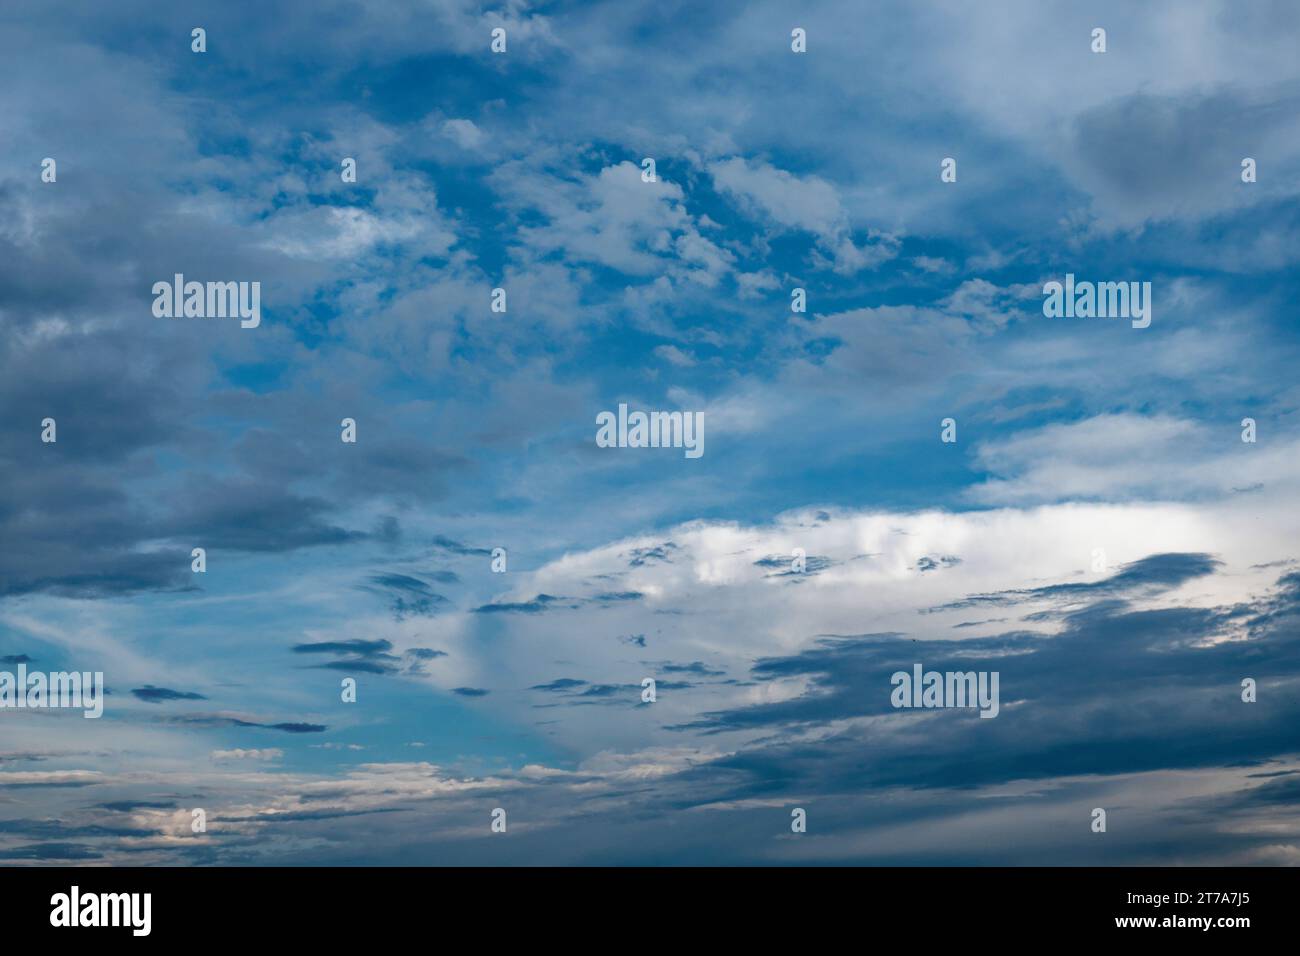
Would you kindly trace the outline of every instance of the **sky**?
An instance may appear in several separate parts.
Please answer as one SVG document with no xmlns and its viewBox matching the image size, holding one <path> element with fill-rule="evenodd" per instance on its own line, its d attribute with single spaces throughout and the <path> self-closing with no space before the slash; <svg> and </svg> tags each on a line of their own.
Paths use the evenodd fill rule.
<svg viewBox="0 0 1300 956">
<path fill-rule="evenodd" d="M 0 25 L 0 670 L 103 672 L 105 710 L 0 709 L 0 864 L 124 865 L 1294 865 L 1300 862 L 1300 321 L 1300 8 L 1285 1 L 726 3 L 353 0 L 80 4 L 8 0 Z M 155 315 L 153 286 L 180 274 L 188 281 L 260 283 L 260 321 Z M 999 674 L 1000 709 L 894 707 L 892 675 L 914 669 Z M 598 444 L 597 417 L 620 407 L 695 415 L 704 453 Z M 1045 283 L 1150 282 L 1150 321 L 1045 315 Z"/>
</svg>

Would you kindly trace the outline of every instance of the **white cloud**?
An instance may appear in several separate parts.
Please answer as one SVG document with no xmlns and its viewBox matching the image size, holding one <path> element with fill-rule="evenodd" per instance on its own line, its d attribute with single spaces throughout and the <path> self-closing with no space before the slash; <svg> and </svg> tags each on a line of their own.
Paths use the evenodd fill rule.
<svg viewBox="0 0 1300 956">
<path fill-rule="evenodd" d="M 987 504 L 1026 504 L 1064 499 L 1179 498 L 1206 494 L 1217 496 L 1269 486 L 1294 489 L 1300 478 L 1300 441 L 1289 439 L 1244 443 L 1237 419 L 1227 419 L 1218 428 L 1166 415 L 1147 416 L 1129 413 L 1099 415 L 1079 422 L 1054 424 L 977 446 L 975 454 L 979 467 L 995 476 L 968 491 L 972 500 Z"/>
<path fill-rule="evenodd" d="M 605 167 L 594 175 L 580 174 L 574 179 L 559 179 L 522 162 L 507 164 L 493 178 L 516 208 L 539 212 L 548 219 L 545 225 L 521 225 L 517 233 L 532 256 L 539 257 L 562 250 L 572 260 L 602 264 L 631 275 L 648 276 L 665 272 L 711 287 L 730 269 L 735 256 L 704 237 L 685 205 L 683 187 L 658 175 L 655 182 L 643 182 L 641 168 L 628 161 Z"/>
<path fill-rule="evenodd" d="M 960 639 L 1011 630 L 1054 631 L 1055 623 L 1029 621 L 1023 616 L 1052 605 L 1045 597 L 999 613 L 1000 622 L 954 630 L 955 625 L 989 618 L 988 607 L 919 613 L 978 594 L 1052 584 L 1098 581 L 1124 564 L 1164 552 L 1210 552 L 1226 563 L 1224 573 L 1189 581 L 1173 600 L 1205 606 L 1233 603 L 1267 591 L 1278 572 L 1250 566 L 1292 555 L 1300 521 L 1286 495 L 1205 503 L 1068 504 L 965 512 L 792 512 L 767 525 L 695 522 L 562 557 L 533 571 L 516 573 L 496 600 L 526 602 L 538 594 L 556 595 L 559 608 L 536 614 L 458 615 L 463 625 L 442 629 L 443 642 L 459 660 L 456 681 L 501 691 L 484 698 L 484 707 L 525 724 L 535 721 L 540 705 L 574 752 L 591 755 L 610 749 L 633 755 L 645 747 L 680 746 L 684 738 L 662 728 L 689 722 L 705 712 L 753 704 L 753 688 L 722 682 L 729 677 L 745 682 L 756 659 L 805 651 L 823 636 L 891 632 L 924 639 Z M 562 678 L 615 686 L 627 706 L 602 706 L 600 719 L 565 695 L 528 688 Z M 725 676 L 684 675 L 692 687 L 661 693 L 651 712 L 637 706 L 643 676 L 665 676 L 662 664 L 697 662 Z M 828 570 L 799 577 L 784 574 L 794 548 L 832 562 Z M 609 591 L 641 593 L 641 601 L 605 603 L 585 600 Z M 1105 550 L 1107 572 L 1092 571 L 1093 551 Z M 804 689 L 765 686 L 764 694 L 789 695 Z M 644 647 L 616 639 L 627 634 L 642 634 Z M 633 556 L 657 549 L 662 556 L 632 563 Z M 940 562 L 936 570 L 923 570 L 925 557 Z M 740 743 L 724 735 L 726 748 Z"/>
<path fill-rule="evenodd" d="M 482 143 L 484 138 L 482 131 L 471 121 L 467 119 L 454 118 L 444 121 L 442 128 L 444 134 L 464 150 L 477 150 Z"/>
<path fill-rule="evenodd" d="M 692 356 L 673 345 L 666 344 L 658 346 L 654 349 L 654 354 L 665 361 L 677 367 L 690 367 L 697 364 Z"/>
<path fill-rule="evenodd" d="M 853 241 L 851 224 L 834 186 L 817 176 L 800 177 L 761 161 L 752 164 L 742 156 L 710 163 L 707 167 L 717 188 L 735 199 L 752 214 L 760 214 L 783 227 L 809 232 L 816 236 L 828 259 L 826 264 L 838 272 L 847 273 L 875 267 L 897 255 L 897 245 L 893 237 L 873 233 L 869 242 L 859 245 Z"/>
<path fill-rule="evenodd" d="M 213 750 L 209 756 L 214 760 L 242 760 L 273 761 L 281 759 L 285 753 L 281 750 L 276 748 L 250 749 L 241 749 L 237 748 L 228 750 Z"/>
<path fill-rule="evenodd" d="M 826 239 L 837 238 L 846 230 L 847 219 L 835 188 L 829 183 L 816 176 L 800 177 L 762 162 L 752 164 L 741 156 L 709 164 L 708 169 L 718 188 L 782 225 L 807 231 Z"/>
</svg>

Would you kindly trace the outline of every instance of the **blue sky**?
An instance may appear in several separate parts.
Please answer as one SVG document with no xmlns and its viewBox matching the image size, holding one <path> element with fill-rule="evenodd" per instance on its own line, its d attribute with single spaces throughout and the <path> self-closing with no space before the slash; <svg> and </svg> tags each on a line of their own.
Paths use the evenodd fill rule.
<svg viewBox="0 0 1300 956">
<path fill-rule="evenodd" d="M 1295 864 L 1300 635 L 1297 241 L 1300 231 L 1300 12 L 1285 2 L 775 4 L 363 2 L 111 5 L 14 2 L 0 13 L 0 454 L 0 668 L 103 670 L 110 692 L 105 713 L 0 711 L 0 862 L 443 863 Z M 1000 671 L 1001 713 L 893 710 L 889 674 L 916 664 Z M 260 281 L 263 322 L 154 317 L 151 287 L 177 273 L 202 281 Z M 1043 284 L 1069 274 L 1093 281 L 1151 282 L 1152 323 L 1043 316 Z M 702 414 L 706 453 L 596 446 L 596 415 L 619 406 Z M 807 574 L 784 573 L 794 548 L 809 556 Z M 1108 832 L 1090 832 L 1092 808 L 1108 809 Z M 791 833 L 791 808 L 808 810 L 808 832 Z M 506 835 L 488 829 L 494 807 L 509 813 Z M 39 441 L 44 417 L 57 419 L 58 442 Z M 207 572 L 190 572 L 193 547 L 207 549 Z M 357 421 L 357 443 L 340 442 L 341 419 Z M 957 182 L 940 181 L 943 158 L 957 159 Z"/>
</svg>

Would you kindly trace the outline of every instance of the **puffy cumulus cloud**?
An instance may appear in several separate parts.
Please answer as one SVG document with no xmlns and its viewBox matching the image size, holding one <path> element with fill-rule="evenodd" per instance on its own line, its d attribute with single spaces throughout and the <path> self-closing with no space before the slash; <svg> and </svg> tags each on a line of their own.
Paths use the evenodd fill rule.
<svg viewBox="0 0 1300 956">
<path fill-rule="evenodd" d="M 758 659 L 807 651 L 824 635 L 897 634 L 900 640 L 961 641 L 1015 629 L 1047 635 L 1057 632 L 1063 611 L 1118 595 L 1140 608 L 1176 593 L 1197 606 L 1227 606 L 1256 599 L 1268 590 L 1278 571 L 1251 566 L 1289 555 L 1295 523 L 1277 497 L 1246 502 L 1230 498 L 1208 509 L 1190 504 L 1058 505 L 1022 510 L 897 513 L 796 512 L 767 527 L 698 522 L 561 558 L 534 571 L 511 574 L 511 588 L 492 597 L 491 606 L 514 612 L 486 615 L 458 611 L 440 619 L 438 645 L 451 653 L 430 667 L 430 681 L 446 689 L 467 684 L 493 691 L 484 705 L 527 724 L 539 713 L 560 727 L 567 746 L 577 753 L 671 745 L 680 727 L 704 714 L 801 693 L 802 677 L 756 682 L 749 670 Z M 1212 554 L 1190 574 L 1158 572 L 1152 555 Z M 1263 506 L 1277 518 L 1261 536 L 1241 519 Z M 660 682 L 659 699 L 649 711 L 641 700 L 641 681 L 649 676 Z M 790 572 L 797 548 L 807 556 L 806 573 Z M 1105 571 L 1094 570 L 1095 550 L 1105 554 Z M 604 712 L 598 722 L 585 713 L 594 705 Z"/>
<path fill-rule="evenodd" d="M 716 186 L 780 225 L 807 231 L 824 238 L 835 238 L 846 230 L 847 218 L 836 190 L 831 184 L 815 176 L 800 177 L 762 162 L 752 164 L 741 156 L 711 163 L 708 168 Z"/>
<path fill-rule="evenodd" d="M 971 499 L 987 504 L 1028 504 L 1065 499 L 1117 500 L 1143 498 L 1182 498 L 1295 490 L 1300 479 L 1300 443 L 1290 437 L 1264 444 L 1243 442 L 1241 424 L 1233 419 L 1213 424 L 1165 415 L 1144 415 L 1128 412 L 1091 417 L 1077 422 L 1056 423 L 978 445 L 974 454 L 980 467 L 992 477 L 968 490 Z"/>
<path fill-rule="evenodd" d="M 777 277 L 770 272 L 760 271 L 758 272 L 738 272 L 735 277 L 741 299 L 754 299 L 762 297 L 765 293 L 772 292 L 781 286 Z"/>
<path fill-rule="evenodd" d="M 897 239 L 887 235 L 873 235 L 863 244 L 856 243 L 852 236 L 853 230 L 835 187 L 816 176 L 801 177 L 763 162 L 751 163 L 741 156 L 708 164 L 708 170 L 717 188 L 738 201 L 747 209 L 779 227 L 810 232 L 816 237 L 825 257 L 836 272 L 849 273 L 878 266 L 897 255 Z"/>
<path fill-rule="evenodd" d="M 602 168 L 594 174 L 578 173 L 564 178 L 533 167 L 528 160 L 504 165 L 492 177 L 515 209 L 540 215 L 545 221 L 540 225 L 521 224 L 516 235 L 531 257 L 561 252 L 571 261 L 599 264 L 633 276 L 647 277 L 668 269 L 669 274 L 711 286 L 730 270 L 735 257 L 702 235 L 698 224 L 686 208 L 684 188 L 656 173 L 656 182 L 643 182 L 643 170 L 628 160 Z"/>
<path fill-rule="evenodd" d="M 442 125 L 442 132 L 463 149 L 470 150 L 476 150 L 484 140 L 484 133 L 472 120 L 460 118 L 453 118 L 445 121 Z"/>
<path fill-rule="evenodd" d="M 855 383 L 859 389 L 871 382 L 871 391 L 882 400 L 881 386 L 889 387 L 889 402 L 895 405 L 900 393 L 929 389 L 982 366 L 980 347 L 999 330 L 996 323 L 972 320 L 968 315 L 946 309 L 908 305 L 883 305 L 815 315 L 811 321 L 791 326 L 799 351 L 791 354 L 781 374 L 787 381 L 817 389 L 829 388 L 834 382 Z"/>
<path fill-rule="evenodd" d="M 681 367 L 689 367 L 695 364 L 695 360 L 690 354 L 675 346 L 666 344 L 658 346 L 654 349 L 654 354 L 671 365 Z"/>
<path fill-rule="evenodd" d="M 266 241 L 267 247 L 295 258 L 313 259 L 318 258 L 351 259 L 370 253 L 376 246 L 408 243 L 429 232 L 431 221 L 415 212 L 388 220 L 361 208 L 327 208 L 279 214 L 271 225 L 276 235 Z M 445 254 L 455 239 L 444 233 L 437 236 L 428 252 L 437 255 Z"/>
</svg>

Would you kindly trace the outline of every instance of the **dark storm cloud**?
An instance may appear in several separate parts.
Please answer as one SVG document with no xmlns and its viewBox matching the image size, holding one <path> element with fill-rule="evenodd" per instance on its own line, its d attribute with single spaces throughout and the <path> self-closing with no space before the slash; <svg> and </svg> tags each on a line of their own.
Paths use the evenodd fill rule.
<svg viewBox="0 0 1300 956">
<path fill-rule="evenodd" d="M 419 676 L 429 674 L 425 664 L 429 661 L 442 657 L 449 656 L 445 651 L 418 647 L 409 649 L 403 653 L 402 673 L 411 676 Z"/>
<path fill-rule="evenodd" d="M 297 644 L 291 648 L 293 653 L 302 655 L 313 654 L 346 655 L 339 659 L 312 666 L 323 669 L 383 675 L 405 674 L 410 675 L 425 674 L 424 664 L 428 661 L 447 656 L 446 652 L 429 648 L 417 647 L 406 650 L 400 657 L 392 653 L 393 644 L 385 639 L 351 639 Z"/>
<path fill-rule="evenodd" d="M 471 547 L 444 536 L 437 536 L 432 540 L 433 547 L 461 556 L 491 556 L 491 550 L 486 548 Z"/>
<path fill-rule="evenodd" d="M 66 843 L 45 843 L 20 846 L 10 849 L 0 849 L 0 859 L 35 861 L 49 860 L 58 861 L 97 860 L 103 858 L 103 854 L 94 848 L 86 845 Z"/>
<path fill-rule="evenodd" d="M 1266 98 L 1237 91 L 1219 90 L 1201 94 L 1162 95 L 1145 92 L 1110 100 L 1077 115 L 1071 130 L 1070 152 L 1079 164 L 1082 178 L 1107 201 L 1149 212 L 1154 218 L 1210 210 L 1225 203 L 1224 182 L 1231 183 L 1239 173 L 1241 157 L 1255 154 L 1242 148 L 1242 143 L 1259 143 L 1292 127 L 1300 102 L 1300 92 L 1291 87 Z"/>
<path fill-rule="evenodd" d="M 381 814 L 410 813 L 409 808 L 374 808 L 361 810 L 330 810 L 308 811 L 292 811 L 270 814 L 252 821 L 260 826 L 274 826 L 287 823 L 332 820 Z"/>
<path fill-rule="evenodd" d="M 591 683 L 584 681 L 567 679 L 553 682 L 549 685 L 540 685 L 534 689 L 546 690 L 561 696 L 561 701 L 553 704 L 535 705 L 544 708 L 559 706 L 627 706 L 631 707 L 650 706 L 649 702 L 642 701 L 643 686 L 639 683 L 619 684 Z M 686 690 L 696 685 L 688 682 L 657 679 L 655 683 L 656 692 Z"/>
<path fill-rule="evenodd" d="M 16 781 L 0 778 L 0 787 L 16 789 L 36 789 L 41 788 L 64 789 L 72 789 L 96 785 L 101 781 L 92 779 L 84 780 L 63 780 L 47 781 L 43 780 L 27 781 Z"/>
<path fill-rule="evenodd" d="M 194 714 L 192 715 L 178 715 L 158 719 L 164 723 L 180 724 L 207 727 L 235 727 L 272 729 L 293 734 L 317 733 L 326 732 L 328 726 L 305 722 L 281 722 L 269 723 L 254 721 L 217 714 Z"/>
<path fill-rule="evenodd" d="M 196 543 L 212 551 L 276 552 L 362 540 L 369 535 L 340 527 L 327 518 L 333 507 L 323 498 L 302 495 L 254 477 L 217 480 L 197 475 L 176 477 L 168 511 L 153 509 L 130 489 L 151 474 L 143 453 L 165 447 L 185 457 L 192 451 L 189 425 L 183 419 L 187 403 L 168 384 L 170 372 L 156 372 L 125 342 L 82 342 L 78 349 L 44 357 L 28 352 L 20 357 L 0 343 L 0 403 L 8 408 L 0 427 L 0 535 L 8 545 L 0 551 L 0 596 L 44 591 L 75 597 L 100 597 L 144 591 L 193 587 L 189 550 Z M 48 416 L 57 420 L 57 443 L 42 444 L 40 422 Z M 180 541 L 168 547 L 144 547 L 155 541 Z M 37 369 L 57 369 L 57 376 L 33 373 Z"/>
<path fill-rule="evenodd" d="M 385 597 L 396 619 L 400 621 L 412 616 L 432 616 L 449 604 L 448 598 L 437 593 L 424 581 L 409 575 L 393 573 L 371 575 L 371 585 L 366 589 Z M 450 576 L 455 581 L 455 574 Z"/>
<path fill-rule="evenodd" d="M 699 661 L 695 661 L 688 664 L 678 664 L 668 663 L 657 665 L 658 670 L 664 673 L 685 673 L 700 676 L 724 676 L 725 671 L 710 667 Z"/>
<path fill-rule="evenodd" d="M 35 762 L 41 762 L 48 759 L 50 755 L 44 753 L 32 752 L 0 752 L 0 763 Z"/>
<path fill-rule="evenodd" d="M 97 808 L 109 810 L 115 812 L 127 813 L 139 809 L 174 809 L 178 805 L 173 802 L 166 802 L 142 800 L 127 800 L 102 803 L 97 805 Z"/>
<path fill-rule="evenodd" d="M 394 674 L 398 671 L 394 666 L 361 659 L 353 659 L 324 662 L 313 666 L 320 669 L 329 669 L 347 673 L 352 672 L 380 675 Z"/>
<path fill-rule="evenodd" d="M 0 597 L 43 591 L 74 597 L 94 597 L 145 590 L 177 588 L 189 584 L 189 554 L 178 549 L 141 551 L 138 545 L 159 534 L 159 527 L 124 490 L 117 475 L 134 469 L 127 458 L 133 451 L 159 439 L 161 428 L 152 406 L 172 403 L 159 387 L 132 382 L 130 374 L 114 376 L 72 355 L 51 355 L 43 359 L 76 382 L 38 379 L 40 356 L 14 357 L 0 339 L 0 440 L 0 540 Z M 56 419 L 57 442 L 41 443 L 41 421 L 47 417 Z M 97 352 L 101 359 L 121 350 L 116 342 Z"/>
<path fill-rule="evenodd" d="M 150 703 L 161 703 L 165 701 L 186 700 L 206 700 L 206 696 L 193 692 L 185 692 L 149 685 L 143 687 L 131 689 L 131 693 L 138 699 Z"/>
<path fill-rule="evenodd" d="M 551 693 L 560 699 L 556 702 L 536 705 L 540 710 L 560 706 L 566 707 L 579 706 L 635 706 L 641 703 L 640 696 L 642 689 L 641 684 L 621 684 L 593 683 L 579 678 L 560 678 L 543 684 L 535 685 L 529 689 Z M 659 680 L 656 685 L 658 690 L 666 689 L 683 688 L 690 685 Z"/>
<path fill-rule="evenodd" d="M 294 645 L 292 651 L 299 654 L 322 653 L 344 653 L 353 654 L 363 657 L 380 657 L 394 659 L 390 653 L 393 646 L 390 641 L 383 639 L 372 640 L 356 639 L 347 640 L 305 643 Z"/>
<path fill-rule="evenodd" d="M 282 722 L 270 724 L 259 724 L 253 723 L 244 725 L 251 726 L 263 726 L 293 734 L 318 733 L 328 729 L 325 725 L 302 722 Z"/>
<path fill-rule="evenodd" d="M 1268 782 L 1245 792 L 1234 794 L 1230 799 L 1216 801 L 1217 805 L 1225 809 L 1283 808 L 1290 809 L 1300 805 L 1300 771 L 1278 771 L 1272 774 L 1255 774 L 1250 776 L 1270 778 Z"/>
<path fill-rule="evenodd" d="M 669 541 L 662 544 L 651 547 L 631 549 L 628 566 L 632 568 L 640 567 L 657 562 L 671 563 L 673 552 L 679 550 L 678 545 L 673 542 Z"/>
<path fill-rule="evenodd" d="M 93 825 L 71 825 L 55 820 L 0 820 L 0 833 L 18 834 L 28 839 L 64 839 L 106 837 L 144 838 L 154 836 L 154 831 L 140 828 Z"/>
<path fill-rule="evenodd" d="M 116 60 L 74 38 L 79 27 L 64 23 L 70 33 L 59 78 L 26 87 L 22 95 L 39 121 L 32 132 L 60 158 L 60 182 L 43 190 L 0 178 L 0 202 L 20 222 L 40 223 L 36 231 L 0 230 L 0 409 L 0 578 L 0 597 L 37 592 L 87 598 L 194 587 L 188 561 L 191 546 L 268 554 L 366 540 L 393 540 L 399 529 L 391 519 L 370 533 L 342 527 L 332 514 L 365 498 L 427 499 L 445 494 L 445 478 L 467 464 L 462 457 L 378 428 L 380 399 L 348 404 L 369 428 L 361 454 L 338 454 L 337 419 L 331 414 L 316 425 L 302 409 L 305 399 L 291 390 L 256 395 L 223 382 L 233 367 L 222 351 L 234 345 L 221 327 L 156 319 L 151 312 L 151 283 L 179 272 L 202 278 L 256 277 L 268 287 L 266 324 L 258 330 L 259 364 L 286 367 L 285 343 L 270 331 L 285 296 L 295 298 L 329 279 L 329 265 L 299 261 L 268 249 L 264 232 L 187 209 L 193 190 L 174 191 L 157 169 L 193 168 L 200 160 L 184 127 L 195 118 L 162 84 L 167 71 L 126 59 Z M 6 24 L 0 54 L 16 63 L 32 40 L 21 23 Z M 95 134 L 75 135 L 97 154 L 83 159 L 62 128 L 94 128 Z M 151 144 L 146 160 L 138 153 L 140 130 L 177 129 Z M 56 420 L 58 442 L 41 443 L 41 421 Z M 258 179 L 261 162 L 250 159 L 238 175 Z M 44 42 L 54 23 L 42 15 Z M 115 116 L 111 128 L 97 121 L 102 114 Z M 106 37 L 92 30 L 86 37 L 103 44 Z M 292 486 L 311 482 L 310 494 Z"/>
<path fill-rule="evenodd" d="M 268 276 L 284 260 L 258 251 L 232 227 L 189 213 L 158 176 L 147 174 L 126 143 L 138 143 L 138 130 L 156 127 L 160 115 L 148 70 L 108 72 L 86 83 L 91 95 L 62 98 L 69 90 L 106 65 L 89 46 L 67 48 L 66 72 L 48 89 L 30 89 L 35 115 L 59 114 L 65 122 L 93 122 L 95 110 L 116 116 L 112 129 L 100 126 L 96 160 L 79 167 L 70 147 L 74 184 L 36 193 L 4 180 L 0 188 L 15 214 L 40 218 L 40 243 L 12 231 L 0 233 L 0 319 L 7 328 L 0 345 L 0 536 L 0 597 L 42 591 L 80 598 L 190 587 L 189 551 L 193 541 L 266 552 L 337 540 L 339 534 L 321 519 L 322 507 L 251 475 L 230 483 L 208 481 L 200 475 L 220 464 L 221 440 L 194 425 L 213 411 L 206 388 L 214 374 L 208 339 L 195 348 L 195 329 L 162 322 L 151 315 L 150 282 L 178 271 Z M 150 156 L 165 166 L 180 163 L 181 140 L 166 138 Z M 57 422 L 57 443 L 41 443 L 41 421 L 48 417 Z M 6 28 L 7 44 L 21 44 L 22 30 Z"/>
<path fill-rule="evenodd" d="M 205 542 L 209 550 L 224 549 L 253 552 L 279 552 L 320 545 L 341 544 L 365 539 L 367 535 L 330 524 L 326 517 L 332 506 L 323 499 L 297 495 L 282 488 L 253 481 L 209 481 L 205 479 L 192 483 L 186 493 L 185 502 L 170 519 L 171 534 Z"/>
<path fill-rule="evenodd" d="M 565 608 L 572 609 L 577 608 L 577 604 L 563 604 L 566 599 L 544 594 L 539 594 L 529 601 L 519 602 L 500 602 L 479 606 L 474 609 L 474 613 L 484 614 L 491 613 L 517 613 L 536 614 L 556 608 Z"/>
<path fill-rule="evenodd" d="M 812 785 L 830 790 L 897 786 L 966 787 L 1023 779 L 1231 766 L 1295 753 L 1294 725 L 1300 720 L 1300 700 L 1281 690 L 1300 677 L 1300 575 L 1287 575 L 1273 592 L 1246 604 L 1214 608 L 1173 607 L 1134 611 L 1127 603 L 1105 597 L 1063 618 L 1061 632 L 1054 636 L 1015 632 L 964 641 L 913 641 L 895 633 L 825 639 L 802 654 L 759 660 L 752 669 L 759 680 L 796 677 L 811 681 L 811 690 L 791 699 L 707 714 L 686 726 L 706 732 L 763 729 L 780 741 L 726 758 L 717 767 L 741 772 L 741 793 L 785 792 Z M 990 721 L 964 709 L 929 711 L 896 710 L 890 705 L 891 675 L 919 663 L 935 671 L 999 671 L 1001 713 Z M 864 750 L 862 730 L 843 731 L 812 741 L 779 738 L 801 728 L 828 726 L 848 717 L 887 716 L 891 721 Z M 1127 580 L 1168 582 L 1205 570 L 1203 562 L 1137 562 Z M 1241 701 L 1241 680 L 1257 679 L 1261 704 Z"/>
<path fill-rule="evenodd" d="M 391 653 L 393 646 L 391 642 L 385 639 L 368 640 L 360 639 L 306 643 L 294 645 L 291 649 L 294 654 L 336 654 L 349 655 L 341 659 L 312 666 L 319 668 L 347 672 L 351 671 L 381 675 L 396 674 L 403 671 L 402 659 Z M 418 667 L 421 657 L 414 655 L 412 661 L 407 664 L 408 669 Z"/>
<path fill-rule="evenodd" d="M 955 566 L 961 564 L 961 559 L 955 556 L 946 555 L 936 557 L 924 556 L 918 560 L 916 566 L 918 571 L 925 572 L 943 568 Z"/>
<path fill-rule="evenodd" d="M 627 591 L 623 592 L 606 592 L 595 595 L 590 599 L 590 603 L 603 604 L 629 602 L 638 601 L 643 599 L 645 595 L 643 593 L 634 591 Z"/>
<path fill-rule="evenodd" d="M 278 484 L 295 484 L 320 478 L 324 462 L 332 499 L 358 495 L 407 502 L 432 500 L 445 496 L 449 477 L 469 466 L 467 459 L 400 434 L 402 422 L 377 413 L 366 415 L 356 410 L 359 437 L 355 447 L 341 443 L 337 419 L 320 417 L 302 421 L 303 410 L 295 407 L 300 399 L 290 394 L 278 399 L 271 411 L 280 410 L 279 419 L 245 431 L 232 448 L 234 460 L 246 471 Z"/>
<path fill-rule="evenodd" d="M 1172 589 L 1190 580 L 1211 574 L 1223 564 L 1211 555 L 1198 553 L 1168 553 L 1149 556 L 1124 566 L 1115 574 L 1097 581 L 1063 584 L 974 595 L 927 610 L 930 611 L 965 609 L 978 606 L 1008 606 L 1040 599 L 1077 599 L 1095 595 L 1118 594 L 1142 590 L 1159 591 Z"/>
<path fill-rule="evenodd" d="M 534 685 L 529 689 L 553 692 L 566 692 L 585 685 L 587 682 L 581 679 L 569 678 L 559 678 L 544 684 Z"/>
<path fill-rule="evenodd" d="M 642 592 L 627 591 L 625 592 L 604 592 L 588 598 L 573 598 L 561 597 L 545 594 L 538 594 L 531 600 L 520 602 L 495 602 L 474 608 L 473 613 L 513 613 L 536 614 L 556 610 L 573 610 L 585 606 L 606 606 L 643 600 L 645 596 Z"/>
</svg>

